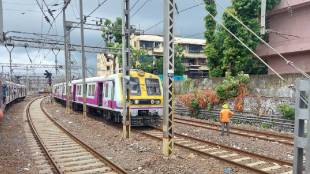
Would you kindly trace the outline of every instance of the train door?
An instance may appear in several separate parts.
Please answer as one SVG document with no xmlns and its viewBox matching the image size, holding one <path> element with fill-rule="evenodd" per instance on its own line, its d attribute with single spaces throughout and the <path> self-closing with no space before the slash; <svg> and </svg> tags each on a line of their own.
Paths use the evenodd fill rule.
<svg viewBox="0 0 310 174">
<path fill-rule="evenodd" d="M 114 81 L 109 81 L 108 84 L 108 88 L 109 88 L 108 92 L 109 90 L 108 101 L 108 107 L 113 109 L 115 108 L 114 95 Z"/>
<path fill-rule="evenodd" d="M 105 81 L 103 84 L 103 101 L 102 106 L 107 107 L 108 107 L 109 93 L 109 85 L 108 81 Z"/>
<path fill-rule="evenodd" d="M 103 102 L 103 82 L 99 82 L 98 85 L 98 106 L 102 106 Z"/>
<path fill-rule="evenodd" d="M 76 101 L 76 84 L 73 84 L 73 90 L 72 94 L 73 96 L 72 95 L 73 101 Z"/>
</svg>

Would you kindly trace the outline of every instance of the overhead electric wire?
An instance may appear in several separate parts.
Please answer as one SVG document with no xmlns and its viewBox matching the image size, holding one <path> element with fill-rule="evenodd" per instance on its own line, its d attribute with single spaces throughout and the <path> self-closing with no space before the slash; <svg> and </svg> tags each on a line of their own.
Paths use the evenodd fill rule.
<svg viewBox="0 0 310 174">
<path fill-rule="evenodd" d="M 194 5 L 180 10 L 178 14 L 179 16 L 180 14 L 192 9 L 202 5 L 205 3 L 198 3 Z M 144 30 L 142 31 L 146 32 L 163 23 L 163 20 L 162 20 L 157 23 L 151 26 Z"/>
<path fill-rule="evenodd" d="M 146 0 L 135 12 L 131 15 L 131 19 L 132 18 L 141 10 L 145 7 L 145 5 L 151 1 L 153 0 Z"/>
<path fill-rule="evenodd" d="M 268 43 L 259 36 L 252 30 L 239 19 L 234 15 L 228 11 L 225 12 L 231 16 L 243 26 L 255 36 L 264 44 L 272 50 L 283 59 L 286 63 L 287 64 L 289 65 L 299 72 L 307 78 L 310 79 L 310 77 L 306 72 L 302 70 L 298 67 L 291 61 L 284 57 L 280 52 L 275 49 Z M 224 9 L 224 8 L 221 4 L 217 3 L 220 7 Z M 216 1 L 215 2 L 216 4 Z"/>
<path fill-rule="evenodd" d="M 130 9 L 130 11 L 135 8 L 135 7 L 139 2 L 141 0 L 136 0 L 136 1 L 132 6 Z"/>
<path fill-rule="evenodd" d="M 35 0 L 41 11 L 44 16 L 45 20 L 52 26 L 52 24 L 50 20 L 44 12 L 43 8 L 41 7 L 39 2 L 37 1 L 39 0 Z"/>
<path fill-rule="evenodd" d="M 90 16 L 103 5 L 109 0 L 104 0 L 103 2 L 99 3 L 97 7 L 90 12 L 86 17 L 85 15 L 86 18 Z"/>
<path fill-rule="evenodd" d="M 240 39 L 226 27 L 223 23 L 216 20 L 214 15 L 213 15 L 207 10 L 206 10 L 209 15 L 213 18 L 213 20 L 219 24 L 230 34 L 237 40 L 246 48 L 257 58 L 266 66 L 277 75 L 280 79 L 284 80 L 284 78 L 276 71 L 270 66 L 259 56 L 250 48 Z"/>
<path fill-rule="evenodd" d="M 46 6 L 48 12 L 53 19 L 55 19 L 55 17 L 54 17 L 52 12 L 49 7 L 45 1 L 46 0 L 42 0 L 44 5 Z"/>
</svg>

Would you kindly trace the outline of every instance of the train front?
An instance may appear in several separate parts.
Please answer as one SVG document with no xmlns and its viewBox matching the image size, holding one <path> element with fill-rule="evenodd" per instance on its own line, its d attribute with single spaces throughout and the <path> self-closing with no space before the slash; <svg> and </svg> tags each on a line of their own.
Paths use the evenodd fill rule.
<svg viewBox="0 0 310 174">
<path fill-rule="evenodd" d="M 159 76 L 141 71 L 131 71 L 130 76 L 130 106 L 131 120 L 132 126 L 150 126 L 159 124 L 160 117 L 162 117 L 163 111 L 163 103 L 162 88 L 161 81 Z"/>
</svg>

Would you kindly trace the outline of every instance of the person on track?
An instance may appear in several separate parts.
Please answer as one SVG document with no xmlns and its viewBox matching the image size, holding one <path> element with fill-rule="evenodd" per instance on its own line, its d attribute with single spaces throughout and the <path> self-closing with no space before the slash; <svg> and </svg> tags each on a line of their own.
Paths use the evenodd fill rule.
<svg viewBox="0 0 310 174">
<path fill-rule="evenodd" d="M 224 104 L 222 107 L 222 109 L 220 113 L 220 120 L 219 118 L 221 125 L 221 136 L 224 136 L 225 130 L 226 127 L 226 132 L 228 137 L 229 135 L 229 127 L 230 119 L 233 115 L 234 113 L 231 111 L 230 110 L 228 104 Z"/>
</svg>

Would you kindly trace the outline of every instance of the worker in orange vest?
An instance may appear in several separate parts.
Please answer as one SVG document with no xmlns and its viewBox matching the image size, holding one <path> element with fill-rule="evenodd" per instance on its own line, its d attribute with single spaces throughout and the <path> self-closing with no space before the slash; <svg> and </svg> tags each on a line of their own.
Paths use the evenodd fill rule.
<svg viewBox="0 0 310 174">
<path fill-rule="evenodd" d="M 233 115 L 234 114 L 233 112 L 229 110 L 229 108 L 228 104 L 224 104 L 222 107 L 222 109 L 220 113 L 220 120 L 219 118 L 221 125 L 221 136 L 224 136 L 225 128 L 226 126 L 226 130 L 228 137 L 229 135 L 229 125 L 230 119 Z"/>
</svg>

